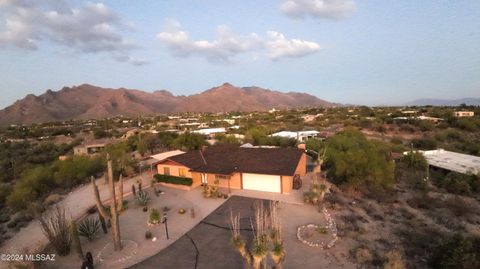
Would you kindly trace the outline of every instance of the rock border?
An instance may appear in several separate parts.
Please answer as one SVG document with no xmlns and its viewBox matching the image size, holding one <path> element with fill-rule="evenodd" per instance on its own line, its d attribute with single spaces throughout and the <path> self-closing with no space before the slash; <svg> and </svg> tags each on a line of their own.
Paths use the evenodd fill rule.
<svg viewBox="0 0 480 269">
<path fill-rule="evenodd" d="M 297 239 L 303 243 L 311 247 L 319 247 L 322 249 L 329 249 L 334 246 L 338 238 L 337 234 L 338 232 L 335 220 L 333 218 L 327 210 L 326 208 L 322 208 L 324 209 L 322 211 L 327 222 L 327 226 L 322 226 L 314 224 L 308 224 L 300 226 L 297 229 Z M 324 227 L 328 229 L 333 238 L 326 246 L 324 242 L 318 243 L 311 242 L 301 236 L 301 231 L 307 228 L 320 228 Z"/>
</svg>

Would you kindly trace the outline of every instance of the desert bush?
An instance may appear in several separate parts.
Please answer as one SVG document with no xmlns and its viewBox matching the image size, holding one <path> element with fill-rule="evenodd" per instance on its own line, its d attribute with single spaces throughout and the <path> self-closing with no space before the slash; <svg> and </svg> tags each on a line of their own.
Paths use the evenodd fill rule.
<svg viewBox="0 0 480 269">
<path fill-rule="evenodd" d="M 42 231 L 49 241 L 51 245 L 60 256 L 65 256 L 70 253 L 71 243 L 72 241 L 69 226 L 69 222 L 66 217 L 65 210 L 60 208 L 61 207 L 56 207 L 52 213 L 39 216 L 39 221 L 41 225 Z"/>
<path fill-rule="evenodd" d="M 446 200 L 444 204 L 445 207 L 450 210 L 450 211 L 454 216 L 459 217 L 470 215 L 475 213 L 476 211 L 473 205 L 463 198 L 458 196 L 454 196 Z"/>
<path fill-rule="evenodd" d="M 328 170 L 328 176 L 337 183 L 361 190 L 366 190 L 373 193 L 377 192 L 381 192 L 392 188 L 394 181 L 394 163 L 388 159 L 389 153 L 389 148 L 385 143 L 378 141 L 372 141 L 367 139 L 362 133 L 357 130 L 346 130 L 335 135 L 330 138 L 327 143 L 326 159 L 325 166 Z"/>
<path fill-rule="evenodd" d="M 79 224 L 78 227 L 78 231 L 79 235 L 85 237 L 88 241 L 92 241 L 94 238 L 97 232 L 100 230 L 101 226 L 100 220 L 96 217 L 92 216 L 93 217 L 87 217 L 82 220 Z"/>
<path fill-rule="evenodd" d="M 425 138 L 415 139 L 414 138 L 411 142 L 415 148 L 426 150 L 432 150 L 437 148 L 437 142 L 434 138 L 430 138 L 426 137 Z"/>
<path fill-rule="evenodd" d="M 480 268 L 480 237 L 471 238 L 465 237 L 459 234 L 457 234 L 450 237 L 445 238 L 438 244 L 437 244 L 429 258 L 429 263 L 432 268 L 445 269 L 463 269 Z"/>
<path fill-rule="evenodd" d="M 53 193 L 55 194 L 51 194 L 44 200 L 44 204 L 47 206 L 49 206 L 59 202 L 62 198 L 63 197 L 59 194 Z"/>
<path fill-rule="evenodd" d="M 467 175 L 455 172 L 450 172 L 444 177 L 436 180 L 436 185 L 445 189 L 449 193 L 465 195 L 470 195 L 474 191 L 478 191 L 478 177 L 475 175 Z"/>
<path fill-rule="evenodd" d="M 145 237 L 147 240 L 152 239 L 153 236 L 151 231 L 147 230 L 145 233 Z"/>
<path fill-rule="evenodd" d="M 383 264 L 383 269 L 405 269 L 406 267 L 402 259 L 402 254 L 401 256 L 400 252 L 394 250 L 386 253 L 386 259 L 387 259 L 384 265 Z"/>
<path fill-rule="evenodd" d="M 147 191 L 142 190 L 137 192 L 136 200 L 138 204 L 142 206 L 146 206 L 149 202 L 150 201 L 150 197 Z"/>
<path fill-rule="evenodd" d="M 152 224 L 158 224 L 160 221 L 161 217 L 160 213 L 157 209 L 153 208 L 150 210 L 149 217 L 149 223 Z"/>
<path fill-rule="evenodd" d="M 359 247 L 354 251 L 354 255 L 356 262 L 362 264 L 371 262 L 373 260 L 373 256 L 369 249 L 368 249 L 364 247 Z"/>
</svg>

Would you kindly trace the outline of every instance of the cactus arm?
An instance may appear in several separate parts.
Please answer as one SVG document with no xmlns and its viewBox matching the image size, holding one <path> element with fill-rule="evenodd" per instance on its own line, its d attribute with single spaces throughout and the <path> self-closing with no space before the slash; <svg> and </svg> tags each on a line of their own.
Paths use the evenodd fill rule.
<svg viewBox="0 0 480 269">
<path fill-rule="evenodd" d="M 102 203 L 101 202 L 98 188 L 93 177 L 92 175 L 91 180 L 93 188 L 95 201 L 96 203 L 97 209 L 101 216 L 105 219 L 109 219 L 110 217 L 106 211 Z"/>
<path fill-rule="evenodd" d="M 123 178 L 121 174 L 120 173 L 119 180 L 119 190 L 117 204 L 117 210 L 118 212 L 122 211 L 123 207 Z"/>
</svg>

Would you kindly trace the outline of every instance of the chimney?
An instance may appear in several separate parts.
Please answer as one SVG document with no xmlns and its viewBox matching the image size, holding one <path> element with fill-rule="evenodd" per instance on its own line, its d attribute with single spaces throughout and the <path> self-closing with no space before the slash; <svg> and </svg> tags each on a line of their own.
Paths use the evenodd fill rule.
<svg viewBox="0 0 480 269">
<path fill-rule="evenodd" d="M 306 150 L 306 144 L 305 143 L 301 143 L 297 145 L 297 148 L 304 150 Z"/>
</svg>

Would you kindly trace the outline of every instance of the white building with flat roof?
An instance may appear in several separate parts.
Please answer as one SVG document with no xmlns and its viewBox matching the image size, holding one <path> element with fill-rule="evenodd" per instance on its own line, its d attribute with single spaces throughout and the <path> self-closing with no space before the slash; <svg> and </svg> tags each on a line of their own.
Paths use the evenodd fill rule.
<svg viewBox="0 0 480 269">
<path fill-rule="evenodd" d="M 475 111 L 455 111 L 454 113 L 455 117 L 473 117 L 475 113 L 473 112 Z"/>
<path fill-rule="evenodd" d="M 226 133 L 226 129 L 222 127 L 220 128 L 210 128 L 194 130 L 193 133 L 196 133 L 209 136 L 212 135 L 220 133 Z"/>
<path fill-rule="evenodd" d="M 320 133 L 317 131 L 313 130 L 311 131 L 299 131 L 295 132 L 291 131 L 283 131 L 272 134 L 269 136 L 275 136 L 280 137 L 291 138 L 295 139 L 300 142 L 304 142 L 308 139 L 317 137 Z"/>
<path fill-rule="evenodd" d="M 441 149 L 436 150 L 420 151 L 425 157 L 429 165 L 447 170 L 456 172 L 464 174 L 480 174 L 480 157 L 477 156 L 448 151 Z"/>
</svg>

